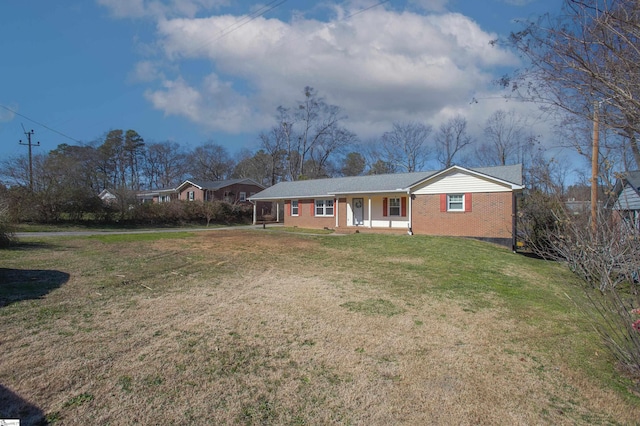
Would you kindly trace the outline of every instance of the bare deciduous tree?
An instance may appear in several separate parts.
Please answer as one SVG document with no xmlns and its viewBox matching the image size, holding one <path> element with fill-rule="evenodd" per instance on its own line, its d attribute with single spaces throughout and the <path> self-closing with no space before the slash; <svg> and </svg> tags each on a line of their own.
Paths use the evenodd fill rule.
<svg viewBox="0 0 640 426">
<path fill-rule="evenodd" d="M 185 178 L 187 169 L 186 155 L 182 150 L 177 142 L 168 142 L 152 143 L 146 146 L 142 168 L 145 179 L 150 189 L 158 189 L 171 188 L 176 186 Z"/>
<path fill-rule="evenodd" d="M 208 142 L 195 148 L 193 152 L 189 155 L 190 172 L 194 178 L 211 181 L 224 180 L 230 175 L 233 169 L 234 162 L 230 157 L 226 149 L 222 146 L 212 142 Z"/>
<path fill-rule="evenodd" d="M 340 107 L 326 103 L 324 99 L 320 97 L 314 88 L 308 86 L 304 88 L 304 99 L 298 103 L 294 109 L 290 109 L 282 107 L 278 107 L 278 118 L 279 124 L 278 137 L 286 147 L 289 179 L 293 180 L 322 174 L 332 155 L 356 140 L 356 136 L 340 124 L 346 117 Z M 306 166 L 311 166 L 314 170 L 305 170 Z"/>
<path fill-rule="evenodd" d="M 532 64 L 513 79 L 505 76 L 502 82 L 520 96 L 563 110 L 591 121 L 596 113 L 601 121 L 624 137 L 624 146 L 632 152 L 636 169 L 640 164 L 640 148 L 637 138 L 640 127 L 640 35 L 640 3 L 636 0 L 564 0 L 562 11 L 558 16 L 545 15 L 536 22 L 529 22 L 524 29 L 510 35 L 510 43 Z"/>
<path fill-rule="evenodd" d="M 239 160 L 236 165 L 232 174 L 232 178 L 248 178 L 252 179 L 266 187 L 271 186 L 283 179 L 284 169 L 284 163 L 285 151 L 279 151 L 279 160 L 275 155 L 271 155 L 261 149 L 252 154 L 250 151 L 246 150 L 240 153 Z"/>
<path fill-rule="evenodd" d="M 457 115 L 441 125 L 438 132 L 435 137 L 435 142 L 438 162 L 443 168 L 447 168 L 454 164 L 454 160 L 461 151 L 472 143 L 472 139 L 467 133 L 467 121 L 463 116 Z"/>
<path fill-rule="evenodd" d="M 267 156 L 256 160 L 262 163 L 268 178 L 263 184 L 270 186 L 274 185 L 285 178 L 287 169 L 291 172 L 291 163 L 286 164 L 288 150 L 289 146 L 290 136 L 285 130 L 291 128 L 285 125 L 286 121 L 281 121 L 281 124 L 273 127 L 267 132 L 262 132 L 259 136 L 262 149 L 256 154 L 256 158 L 261 153 L 260 157 Z"/>
<path fill-rule="evenodd" d="M 381 150 L 382 160 L 391 164 L 399 170 L 407 172 L 413 172 L 422 170 L 431 152 L 428 141 L 432 131 L 432 127 L 421 123 L 413 122 L 395 122 L 391 131 L 385 133 L 381 140 Z"/>
<path fill-rule="evenodd" d="M 535 142 L 535 138 L 530 132 L 526 119 L 518 115 L 513 111 L 496 110 L 486 121 L 484 130 L 485 142 L 479 146 L 476 152 L 476 157 L 481 166 L 495 166 L 519 163 L 525 164 L 530 156 L 532 147 Z"/>
</svg>

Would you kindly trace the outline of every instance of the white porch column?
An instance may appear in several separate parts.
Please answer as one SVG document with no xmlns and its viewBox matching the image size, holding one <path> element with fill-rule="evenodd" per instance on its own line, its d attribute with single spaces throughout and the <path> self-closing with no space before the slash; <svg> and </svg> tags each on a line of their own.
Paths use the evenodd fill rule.
<svg viewBox="0 0 640 426">
<path fill-rule="evenodd" d="M 335 198 L 334 202 L 335 220 L 335 226 L 336 228 L 339 227 L 339 198 Z"/>
<path fill-rule="evenodd" d="M 369 226 L 367 227 L 372 228 L 372 201 L 371 197 L 368 197 L 368 208 Z"/>
<path fill-rule="evenodd" d="M 253 205 L 253 225 L 256 225 L 257 221 L 257 203 L 254 202 Z"/>
<path fill-rule="evenodd" d="M 279 215 L 279 201 L 276 201 L 276 222 L 278 223 L 280 222 Z"/>
</svg>

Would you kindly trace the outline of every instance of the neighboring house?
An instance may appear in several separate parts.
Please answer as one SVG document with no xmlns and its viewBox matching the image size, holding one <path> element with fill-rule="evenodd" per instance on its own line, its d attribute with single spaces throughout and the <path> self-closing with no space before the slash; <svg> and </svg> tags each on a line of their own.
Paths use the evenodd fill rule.
<svg viewBox="0 0 640 426">
<path fill-rule="evenodd" d="M 114 193 L 114 191 L 107 189 L 105 189 L 100 192 L 99 197 L 105 204 L 112 204 L 116 202 L 117 201 L 117 197 Z"/>
<path fill-rule="evenodd" d="M 249 197 L 265 189 L 265 187 L 250 179 L 232 179 L 234 180 L 213 181 L 187 180 L 176 188 L 163 189 L 140 191 L 135 194 L 138 201 L 143 202 L 162 203 L 177 200 L 193 201 L 197 200 L 204 201 L 211 201 L 218 200 L 232 203 L 251 204 L 248 200 Z M 105 202 L 115 202 L 117 198 L 113 191 L 104 189 L 98 196 Z"/>
<path fill-rule="evenodd" d="M 166 189 L 143 191 L 139 192 L 137 195 L 138 200 L 143 203 L 147 202 L 158 203 L 169 202 L 173 200 L 177 200 L 179 196 L 175 188 L 169 188 L 171 189 Z"/>
<path fill-rule="evenodd" d="M 620 218 L 624 220 L 627 224 L 640 230 L 640 171 L 632 171 L 625 174 L 621 177 L 617 179 L 611 198 L 608 204 L 614 211 L 618 213 Z"/>
<path fill-rule="evenodd" d="M 336 178 L 279 183 L 249 198 L 253 202 L 273 201 L 284 205 L 284 225 L 311 228 L 329 228 L 347 232 L 360 229 L 385 230 L 395 230 L 418 234 L 470 237 L 490 241 L 514 248 L 516 231 L 516 195 L 523 190 L 521 165 L 485 168 L 466 168 L 455 166 L 439 171 Z M 257 217 L 254 209 L 254 223 Z"/>
<path fill-rule="evenodd" d="M 564 202 L 567 213 L 574 215 L 579 215 L 583 214 L 590 213 L 591 202 L 587 200 L 588 201 L 582 201 L 571 199 Z"/>
<path fill-rule="evenodd" d="M 179 200 L 194 201 L 210 201 L 219 200 L 234 203 L 249 204 L 248 198 L 265 189 L 265 187 L 251 179 L 246 178 L 242 179 L 238 179 L 215 181 L 187 180 L 175 189 Z"/>
</svg>

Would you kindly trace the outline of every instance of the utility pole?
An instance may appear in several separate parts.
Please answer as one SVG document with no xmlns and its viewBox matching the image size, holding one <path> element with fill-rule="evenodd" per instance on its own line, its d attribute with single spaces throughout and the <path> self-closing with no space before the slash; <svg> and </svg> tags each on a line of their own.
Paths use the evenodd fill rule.
<svg viewBox="0 0 640 426">
<path fill-rule="evenodd" d="M 32 130 L 28 132 L 25 129 L 25 135 L 27 135 L 28 141 L 27 143 L 23 143 L 22 140 L 19 140 L 19 145 L 28 145 L 29 161 L 29 186 L 31 191 L 33 191 L 33 177 L 32 154 L 32 146 L 41 146 L 39 141 L 34 145 L 32 142 L 31 137 L 35 132 Z M 23 129 L 24 131 L 24 126 Z"/>
<path fill-rule="evenodd" d="M 595 238 L 597 234 L 598 201 L 598 185 L 599 163 L 599 112 L 600 102 L 596 101 L 594 103 L 593 127 L 592 156 L 592 166 L 591 189 L 591 222 L 592 234 Z"/>
</svg>

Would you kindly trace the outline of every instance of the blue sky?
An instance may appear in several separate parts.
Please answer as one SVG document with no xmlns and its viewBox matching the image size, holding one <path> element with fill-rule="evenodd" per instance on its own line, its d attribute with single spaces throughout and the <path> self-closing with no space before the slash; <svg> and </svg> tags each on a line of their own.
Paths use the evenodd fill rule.
<svg viewBox="0 0 640 426">
<path fill-rule="evenodd" d="M 17 142 L 25 139 L 23 128 L 35 131 L 34 140 L 42 144 L 35 152 L 47 152 L 62 143 L 86 143 L 100 138 L 111 129 L 135 129 L 148 142 L 175 141 L 188 148 L 213 140 L 231 151 L 258 148 L 258 133 L 274 125 L 277 106 L 289 106 L 302 97 L 303 86 L 312 86 L 330 103 L 341 106 L 349 117 L 345 124 L 364 140 L 381 135 L 395 121 L 420 121 L 436 126 L 458 113 L 467 118 L 471 132 L 480 135 L 483 121 L 496 109 L 515 109 L 527 115 L 531 105 L 504 102 L 492 81 L 507 71 L 521 66 L 516 55 L 499 47 L 490 47 L 488 42 L 519 28 L 515 21 L 559 10 L 560 0 L 392 0 L 362 11 L 381 2 L 376 0 L 331 1 L 269 0 L 262 3 L 240 0 L 27 0 L 0 3 L 0 158 L 26 154 L 26 148 Z M 469 102 L 475 97 L 481 100 L 479 104 Z"/>
</svg>

